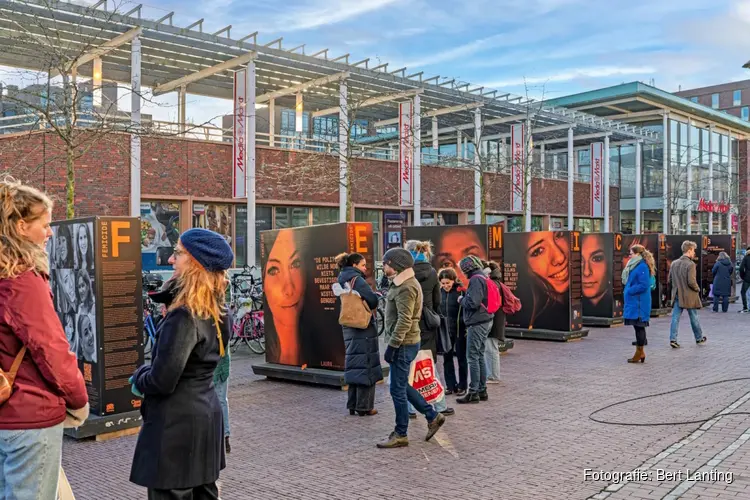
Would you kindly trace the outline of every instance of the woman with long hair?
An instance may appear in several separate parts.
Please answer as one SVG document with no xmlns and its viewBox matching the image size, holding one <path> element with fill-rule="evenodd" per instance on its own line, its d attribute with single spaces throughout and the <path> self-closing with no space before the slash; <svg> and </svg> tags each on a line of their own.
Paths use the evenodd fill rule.
<svg viewBox="0 0 750 500">
<path fill-rule="evenodd" d="M 373 317 L 365 329 L 342 326 L 345 349 L 344 380 L 348 387 L 347 408 L 350 414 L 364 416 L 378 414 L 374 408 L 375 390 L 376 383 L 383 379 L 383 375 L 380 360 L 377 329 Z M 350 286 L 355 291 L 373 312 L 378 304 L 378 297 L 364 278 L 367 270 L 365 257 L 358 253 L 343 253 L 336 256 L 336 262 L 339 269 L 338 282 L 342 287 Z"/>
<path fill-rule="evenodd" d="M 78 270 L 76 274 L 76 292 L 78 308 L 78 314 L 92 314 L 94 307 L 94 298 L 91 279 L 88 270 Z"/>
<path fill-rule="evenodd" d="M 0 407 L 0 478 L 3 498 L 55 500 L 61 464 L 63 428 L 69 412 L 79 426 L 88 416 L 88 397 L 84 381 L 52 301 L 49 286 L 49 265 L 45 245 L 53 233 L 50 227 L 52 203 L 46 194 L 8 178 L 0 181 L 0 365 L 10 380 L 12 391 L 8 399 Z"/>
<path fill-rule="evenodd" d="M 77 225 L 76 233 L 75 246 L 77 269 L 83 269 L 90 270 L 94 268 L 93 249 L 93 242 L 90 228 L 88 223 L 82 223 Z"/>
<path fill-rule="evenodd" d="M 461 311 L 460 303 L 465 293 L 465 288 L 458 278 L 457 273 L 453 268 L 444 268 L 439 271 L 438 276 L 441 288 L 441 314 L 445 319 L 452 345 L 452 349 L 443 355 L 443 363 L 446 386 L 446 396 L 455 393 L 458 396 L 465 396 L 468 386 L 467 334 Z M 454 358 L 458 363 L 458 378 L 456 374 Z"/>
<path fill-rule="evenodd" d="M 98 357 L 98 349 L 95 324 L 91 316 L 84 314 L 78 315 L 77 326 L 77 335 L 79 339 L 79 343 L 80 349 L 78 358 L 89 363 L 97 363 Z"/>
<path fill-rule="evenodd" d="M 226 272 L 232 265 L 234 257 L 231 249 L 222 236 L 214 232 L 195 228 L 183 233 L 170 260 L 175 272 L 172 297 L 168 304 L 168 311 L 161 324 L 151 364 L 140 367 L 131 378 L 133 393 L 144 397 L 142 408 L 143 424 L 137 441 L 130 478 L 133 483 L 148 488 L 148 498 L 152 500 L 185 498 L 218 499 L 217 479 L 225 464 L 224 433 L 222 411 L 213 383 L 213 375 L 221 357 L 225 356 L 225 351 L 230 335 L 230 326 L 224 304 L 228 282 Z"/>
<path fill-rule="evenodd" d="M 69 225 L 60 225 L 55 229 L 54 246 L 54 258 L 55 268 L 60 269 L 72 269 L 74 260 L 73 243 Z"/>
<path fill-rule="evenodd" d="M 634 326 L 636 338 L 636 351 L 633 357 L 627 359 L 629 363 L 645 362 L 646 329 L 649 325 L 652 301 L 651 291 L 655 286 L 656 267 L 653 255 L 641 245 L 635 245 L 630 248 L 630 257 L 622 273 L 622 280 L 624 284 L 624 306 L 623 317 L 626 325 Z"/>
</svg>

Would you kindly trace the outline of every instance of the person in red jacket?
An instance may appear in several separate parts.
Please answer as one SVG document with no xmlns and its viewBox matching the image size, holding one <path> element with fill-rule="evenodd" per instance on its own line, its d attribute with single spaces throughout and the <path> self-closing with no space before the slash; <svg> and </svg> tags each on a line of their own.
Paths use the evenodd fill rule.
<svg viewBox="0 0 750 500">
<path fill-rule="evenodd" d="M 61 461 L 63 432 L 63 423 L 68 416 L 80 424 L 88 415 L 88 398 L 86 388 L 74 354 L 70 352 L 68 340 L 54 308 L 48 280 L 49 267 L 45 244 L 52 234 L 50 227 L 52 204 L 48 197 L 33 188 L 6 178 L 0 182 L 0 366 L 7 375 L 17 358 L 20 362 L 9 399 L 0 404 L 0 485 L 4 485 L 0 497 L 21 500 L 56 500 Z"/>
</svg>

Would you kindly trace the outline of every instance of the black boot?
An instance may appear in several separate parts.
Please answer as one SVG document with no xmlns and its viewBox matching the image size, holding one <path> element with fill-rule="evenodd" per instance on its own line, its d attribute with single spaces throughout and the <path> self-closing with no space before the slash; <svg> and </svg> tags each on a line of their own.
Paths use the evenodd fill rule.
<svg viewBox="0 0 750 500">
<path fill-rule="evenodd" d="M 478 404 L 480 401 L 479 395 L 476 393 L 468 392 L 465 396 L 457 399 L 456 402 L 459 404 Z"/>
<path fill-rule="evenodd" d="M 229 454 L 231 452 L 231 448 L 230 443 L 229 436 L 225 436 L 225 448 L 226 454 Z"/>
<path fill-rule="evenodd" d="M 479 400 L 483 402 L 488 401 L 488 394 L 486 390 L 479 392 L 478 395 Z"/>
</svg>

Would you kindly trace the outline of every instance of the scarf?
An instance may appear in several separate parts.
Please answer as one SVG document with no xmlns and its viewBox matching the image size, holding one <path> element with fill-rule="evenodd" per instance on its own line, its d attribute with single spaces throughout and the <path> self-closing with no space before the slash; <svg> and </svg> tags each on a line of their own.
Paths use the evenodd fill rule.
<svg viewBox="0 0 750 500">
<path fill-rule="evenodd" d="M 410 252 L 411 254 L 414 259 L 415 263 L 423 262 L 427 262 L 427 259 L 425 254 L 421 252 L 411 251 Z"/>
<path fill-rule="evenodd" d="M 627 281 L 630 273 L 643 259 L 641 255 L 637 255 L 631 258 L 626 266 L 623 270 L 622 275 L 622 281 L 623 285 L 627 284 Z"/>
</svg>

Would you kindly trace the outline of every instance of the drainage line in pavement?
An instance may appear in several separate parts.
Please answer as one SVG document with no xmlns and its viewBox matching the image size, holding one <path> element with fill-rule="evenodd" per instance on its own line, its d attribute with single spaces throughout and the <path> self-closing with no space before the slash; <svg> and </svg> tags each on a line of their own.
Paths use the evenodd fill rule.
<svg viewBox="0 0 750 500">
<path fill-rule="evenodd" d="M 741 377 L 743 378 L 725 379 L 710 383 L 703 384 L 682 388 L 660 393 L 637 397 L 614 403 L 599 409 L 593 412 L 589 415 L 589 419 L 595 422 L 608 425 L 630 426 L 639 427 L 662 426 L 671 426 L 697 424 L 702 424 L 720 416 L 733 415 L 750 415 L 750 412 L 724 412 L 723 410 L 707 418 L 689 421 L 669 422 L 645 423 L 616 422 L 599 419 L 594 416 L 598 414 L 614 407 L 637 401 L 673 394 L 690 390 L 718 385 L 732 382 L 745 381 L 750 381 L 750 377 Z"/>
</svg>

